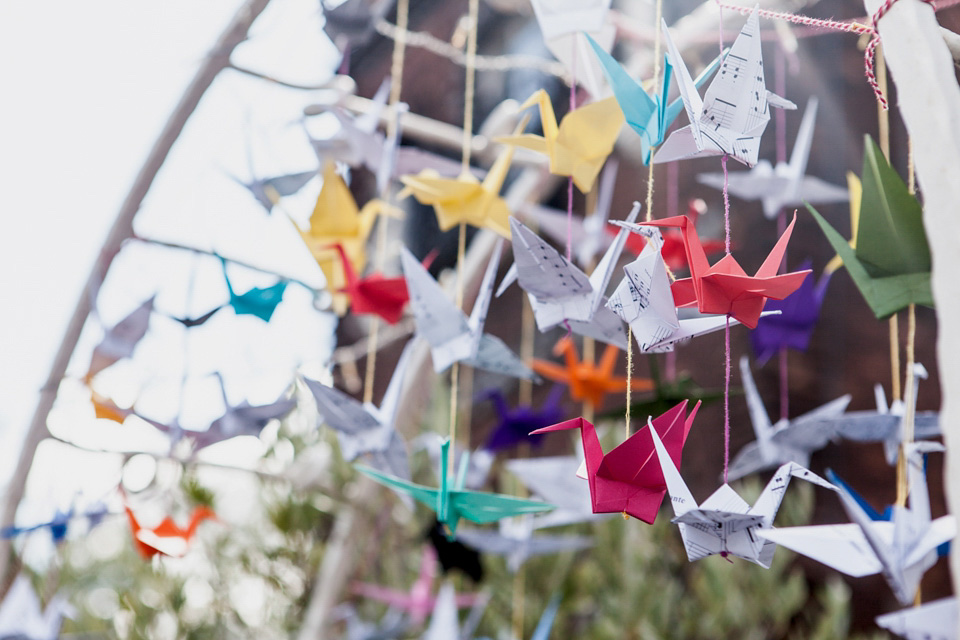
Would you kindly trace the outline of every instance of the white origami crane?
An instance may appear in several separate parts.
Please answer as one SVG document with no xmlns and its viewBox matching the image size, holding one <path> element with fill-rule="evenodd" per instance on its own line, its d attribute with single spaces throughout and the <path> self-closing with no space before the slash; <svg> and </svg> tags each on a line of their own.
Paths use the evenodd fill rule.
<svg viewBox="0 0 960 640">
<path fill-rule="evenodd" d="M 486 592 L 481 592 L 471 609 L 467 619 L 461 627 L 459 620 L 457 602 L 457 596 L 453 585 L 448 579 L 441 587 L 437 596 L 430 622 L 421 640 L 455 640 L 472 638 L 490 600 L 490 594 Z"/>
<path fill-rule="evenodd" d="M 899 601 L 905 605 L 913 602 L 922 574 L 936 562 L 938 546 L 956 536 L 956 522 L 952 515 L 946 515 L 931 521 L 929 498 L 924 469 L 923 453 L 945 450 L 941 444 L 930 442 L 917 442 L 906 445 L 910 508 L 893 506 L 892 521 L 873 521 L 863 508 L 844 486 L 837 488 L 842 503 L 853 524 L 794 527 L 760 532 L 760 536 L 827 565 L 850 576 L 857 577 L 882 573 Z"/>
<path fill-rule="evenodd" d="M 460 469 L 464 454 L 469 453 L 467 460 L 466 481 L 464 486 L 468 489 L 479 490 L 485 485 L 495 457 L 491 451 L 482 448 L 469 452 L 454 444 L 454 459 L 453 464 L 454 468 Z M 414 452 L 421 449 L 426 451 L 434 468 L 439 468 L 443 442 L 445 438 L 436 433 L 423 433 L 411 442 Z"/>
<path fill-rule="evenodd" d="M 575 456 L 544 457 L 508 460 L 505 464 L 507 470 L 519 477 L 527 489 L 544 501 L 557 507 L 550 513 L 533 516 L 532 523 L 533 529 L 539 529 L 610 518 L 610 514 L 594 514 L 585 468 L 582 478 L 577 475 L 582 462 L 582 458 Z"/>
<path fill-rule="evenodd" d="M 701 335 L 726 328 L 728 321 L 727 316 L 703 316 L 679 320 L 661 250 L 664 240 L 658 228 L 614 220 L 615 225 L 641 235 L 647 240 L 638 258 L 623 267 L 625 275 L 605 305 L 631 327 L 631 331 L 642 353 L 655 353 L 672 351 L 675 345 Z M 735 319 L 729 318 L 730 327 L 740 323 Z M 780 311 L 762 312 L 763 317 Z"/>
<path fill-rule="evenodd" d="M 902 427 L 906 408 L 903 400 L 896 400 L 888 406 L 883 386 L 878 383 L 874 388 L 877 411 L 859 411 L 847 413 L 835 419 L 834 427 L 839 435 L 850 440 L 872 442 L 883 442 L 887 462 L 892 465 L 896 463 L 903 438 Z M 941 434 L 938 412 L 933 411 L 915 412 L 919 379 L 927 379 L 928 373 L 921 363 L 916 363 L 913 370 L 914 382 L 914 439 L 921 440 L 937 437 Z"/>
<path fill-rule="evenodd" d="M 615 158 L 610 158 L 604 168 L 600 178 L 596 208 L 591 214 L 584 217 L 569 217 L 566 211 L 557 210 L 533 203 L 527 204 L 523 210 L 524 217 L 535 220 L 539 231 L 558 243 L 565 243 L 568 236 L 577 239 L 572 249 L 574 260 L 583 268 L 588 268 L 593 265 L 598 254 L 608 249 L 614 239 L 612 234 L 607 233 L 607 225 L 619 163 Z"/>
<path fill-rule="evenodd" d="M 198 432 L 182 432 L 181 435 L 191 434 L 195 442 L 194 448 L 198 450 L 224 440 L 243 435 L 258 437 L 263 429 L 271 420 L 283 418 L 295 408 L 297 403 L 295 399 L 282 396 L 272 403 L 265 405 L 252 406 L 245 400 L 237 405 L 231 405 L 227 396 L 222 376 L 216 372 L 220 384 L 225 410 L 224 414 L 212 422 L 206 431 Z"/>
<path fill-rule="evenodd" d="M 881 627 L 908 640 L 956 640 L 958 636 L 958 609 L 956 597 L 949 597 L 876 617 L 876 623 Z"/>
<path fill-rule="evenodd" d="M 564 323 L 573 332 L 627 349 L 626 334 L 621 320 L 602 304 L 606 301 L 605 292 L 625 243 L 628 231 L 622 228 L 589 278 L 579 269 L 523 224 L 511 217 L 510 221 L 514 256 L 514 263 L 499 287 L 498 297 L 515 279 L 528 294 L 538 328 L 542 332 Z M 640 204 L 635 202 L 626 222 L 634 222 L 639 212 Z"/>
<path fill-rule="evenodd" d="M 756 472 L 776 467 L 787 462 L 795 462 L 803 466 L 808 466 L 811 453 L 825 446 L 837 433 L 833 420 L 842 415 L 851 399 L 849 394 L 840 397 L 793 420 L 783 419 L 771 424 L 752 375 L 747 356 L 740 358 L 741 376 L 753 428 L 757 439 L 744 447 L 734 458 L 729 467 L 728 478 L 734 480 Z"/>
<path fill-rule="evenodd" d="M 591 537 L 570 535 L 544 535 L 534 536 L 534 522 L 528 513 L 520 516 L 499 520 L 499 532 L 475 530 L 460 530 L 457 538 L 482 552 L 506 557 L 508 570 L 515 573 L 528 559 L 534 556 L 586 549 L 595 544 Z"/>
<path fill-rule="evenodd" d="M 572 77 L 597 100 L 604 95 L 605 79 L 601 68 L 588 42 L 583 34 L 587 33 L 608 53 L 612 48 L 616 33 L 615 26 L 606 19 L 612 0 L 531 0 L 535 15 L 541 29 L 546 46 L 560 62 L 570 70 Z"/>
<path fill-rule="evenodd" d="M 780 467 L 768 483 L 753 506 L 748 505 L 728 484 L 724 484 L 699 506 L 694 499 L 652 425 L 652 420 L 648 422 L 676 517 L 672 521 L 679 526 L 689 560 L 694 561 L 713 554 L 734 555 L 769 569 L 777 544 L 757 537 L 763 532 L 773 530 L 773 522 L 791 478 L 796 477 L 830 489 L 836 489 L 833 485 L 800 465 L 790 462 Z"/>
<path fill-rule="evenodd" d="M 475 368 L 516 377 L 532 379 L 537 376 L 499 338 L 483 332 L 501 252 L 501 244 L 498 242 L 488 265 L 469 319 L 448 297 L 436 281 L 405 247 L 402 252 L 401 257 L 410 297 L 410 306 L 415 316 L 417 334 L 430 344 L 435 371 L 439 373 L 447 369 L 455 362 L 463 362 Z"/>
<path fill-rule="evenodd" d="M 28 640 L 54 640 L 58 639 L 63 617 L 72 617 L 76 611 L 62 596 L 56 595 L 48 604 L 45 610 L 41 609 L 40 601 L 26 577 L 19 575 L 10 588 L 0 608 L 0 637 Z"/>
<path fill-rule="evenodd" d="M 848 188 L 834 185 L 815 177 L 806 176 L 805 172 L 811 148 L 818 102 L 816 97 L 810 97 L 806 108 L 788 164 L 779 163 L 773 168 L 767 160 L 761 160 L 751 171 L 730 173 L 726 179 L 729 194 L 748 200 L 762 200 L 764 215 L 769 219 L 775 218 L 783 207 L 795 205 L 840 202 L 849 200 Z M 709 173 L 696 176 L 699 182 L 717 189 L 723 189 L 725 181 L 723 173 Z"/>
<path fill-rule="evenodd" d="M 395 429 L 395 424 L 406 373 L 412 355 L 412 346 L 408 344 L 400 357 L 379 407 L 370 403 L 362 404 L 341 391 L 305 377 L 304 381 L 316 400 L 318 410 L 326 424 L 336 430 L 342 455 L 347 460 L 354 460 L 362 454 L 368 454 L 373 467 L 404 479 L 410 479 L 409 465 L 405 443 Z"/>
<path fill-rule="evenodd" d="M 756 165 L 761 135 L 770 119 L 769 106 L 795 110 L 795 104 L 768 91 L 765 86 L 758 15 L 755 8 L 722 63 L 720 69 L 702 99 L 670 36 L 664 21 L 663 28 L 670 63 L 677 71 L 677 80 L 690 124 L 673 132 L 655 154 L 654 162 L 667 162 L 694 157 L 729 155 L 750 167 Z"/>
</svg>

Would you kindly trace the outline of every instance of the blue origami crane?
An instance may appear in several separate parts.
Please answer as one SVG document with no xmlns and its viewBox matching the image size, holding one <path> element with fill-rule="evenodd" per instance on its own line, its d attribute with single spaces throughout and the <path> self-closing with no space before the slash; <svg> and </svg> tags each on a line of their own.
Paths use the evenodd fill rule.
<svg viewBox="0 0 960 640">
<path fill-rule="evenodd" d="M 221 257 L 224 275 L 230 298 L 228 303 L 234 310 L 237 315 L 253 315 L 268 323 L 282 299 L 289 281 L 282 279 L 270 287 L 265 288 L 255 287 L 242 294 L 236 293 L 229 278 L 226 267 L 227 261 Z"/>
</svg>

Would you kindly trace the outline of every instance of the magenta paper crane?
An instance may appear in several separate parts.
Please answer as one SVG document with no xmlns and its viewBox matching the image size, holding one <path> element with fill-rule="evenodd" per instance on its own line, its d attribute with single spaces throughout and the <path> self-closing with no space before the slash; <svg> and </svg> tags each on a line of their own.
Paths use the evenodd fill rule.
<svg viewBox="0 0 960 640">
<path fill-rule="evenodd" d="M 537 430 L 533 434 L 580 428 L 594 513 L 626 513 L 649 524 L 654 522 L 667 489 L 661 468 L 656 458 L 653 439 L 648 429 L 642 428 L 605 455 L 593 424 L 580 417 Z M 685 400 L 652 421 L 675 464 L 680 464 L 683 447 L 701 403 L 697 402 L 688 417 L 685 412 L 689 401 Z"/>
<path fill-rule="evenodd" d="M 437 595 L 433 593 L 433 584 L 436 578 L 437 556 L 432 546 L 426 545 L 423 550 L 419 575 L 409 591 L 405 592 L 375 584 L 355 582 L 351 587 L 353 593 L 385 603 L 394 608 L 399 608 L 408 611 L 412 625 L 420 625 L 433 610 L 437 600 Z M 478 598 L 478 594 L 457 594 L 456 599 L 457 608 L 472 607 Z"/>
<path fill-rule="evenodd" d="M 782 300 L 798 289 L 811 270 L 807 270 L 777 275 L 783 257 L 796 220 L 796 212 L 793 219 L 764 262 L 754 276 L 749 276 L 729 252 L 711 267 L 695 228 L 687 216 L 674 216 L 641 224 L 662 227 L 679 227 L 682 233 L 691 276 L 674 282 L 671 289 L 677 307 L 697 306 L 701 313 L 729 315 L 751 329 L 756 328 L 767 298 Z"/>
</svg>

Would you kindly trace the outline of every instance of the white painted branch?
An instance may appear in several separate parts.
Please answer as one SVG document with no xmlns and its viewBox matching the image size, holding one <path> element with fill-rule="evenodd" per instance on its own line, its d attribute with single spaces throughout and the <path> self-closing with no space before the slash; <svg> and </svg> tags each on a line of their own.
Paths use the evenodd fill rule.
<svg viewBox="0 0 960 640">
<path fill-rule="evenodd" d="M 947 457 L 945 486 L 950 513 L 960 514 L 960 359 L 960 280 L 957 275 L 960 270 L 960 217 L 955 214 L 960 198 L 960 125 L 957 118 L 960 113 L 960 89 L 956 81 L 953 60 L 941 34 L 933 9 L 919 0 L 899 0 L 879 22 L 878 29 L 882 39 L 884 56 L 897 90 L 898 106 L 913 144 L 917 179 L 924 199 L 924 220 L 933 260 L 932 288 L 937 307 L 938 329 L 937 347 L 942 395 L 941 422 L 947 447 Z M 951 554 L 951 566 L 955 592 L 960 592 L 960 554 Z M 864 6 L 872 16 L 883 0 L 865 0 Z"/>
</svg>

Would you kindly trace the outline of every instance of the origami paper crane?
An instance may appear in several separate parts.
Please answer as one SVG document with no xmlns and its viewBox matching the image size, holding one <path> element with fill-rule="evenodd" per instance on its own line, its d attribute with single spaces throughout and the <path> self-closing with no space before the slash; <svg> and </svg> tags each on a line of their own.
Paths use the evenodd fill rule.
<svg viewBox="0 0 960 640">
<path fill-rule="evenodd" d="M 728 253 L 714 265 L 710 266 L 695 228 L 686 216 L 677 216 L 641 223 L 647 225 L 661 227 L 679 226 L 684 236 L 684 243 L 691 274 L 689 278 L 676 280 L 671 287 L 677 308 L 696 305 L 701 313 L 728 314 L 749 328 L 755 329 L 767 298 L 783 299 L 798 289 L 810 271 L 800 271 L 776 275 L 796 221 L 796 214 L 775 246 L 754 276 L 748 276 L 732 256 Z"/>
<path fill-rule="evenodd" d="M 579 190 L 585 193 L 591 191 L 597 176 L 611 152 L 624 121 L 615 99 L 611 97 L 590 103 L 567 113 L 558 125 L 549 94 L 541 88 L 520 106 L 522 110 L 538 104 L 544 135 L 527 134 L 496 138 L 497 142 L 509 145 L 522 147 L 547 156 L 549 160 L 549 171 L 555 175 L 571 177 Z"/>
<path fill-rule="evenodd" d="M 580 361 L 573 340 L 565 336 L 555 344 L 554 355 L 564 355 L 565 364 L 561 365 L 551 362 L 535 359 L 530 363 L 535 372 L 551 380 L 567 385 L 573 400 L 587 402 L 595 408 L 601 407 L 607 394 L 624 392 L 627 387 L 626 377 L 611 375 L 620 351 L 615 345 L 607 345 L 598 365 L 591 361 Z M 634 391 L 648 391 L 653 388 L 650 380 L 639 378 L 632 378 L 630 388 Z"/>
<path fill-rule="evenodd" d="M 355 608 L 347 603 L 343 603 L 333 608 L 332 613 L 335 620 L 344 622 L 346 626 L 344 640 L 392 640 L 400 637 L 408 631 L 409 624 L 401 610 L 396 608 L 390 608 L 379 622 L 372 622 L 361 619 Z"/>
<path fill-rule="evenodd" d="M 479 489 L 485 485 L 495 458 L 494 453 L 488 449 L 482 448 L 469 451 L 457 445 L 453 445 L 453 466 L 458 468 L 461 463 L 467 464 L 465 488 L 470 489 Z M 439 467 L 443 443 L 445 438 L 438 433 L 431 432 L 421 434 L 415 438 L 412 444 L 414 451 L 425 450 L 433 467 Z"/>
<path fill-rule="evenodd" d="M 438 603 L 438 597 L 432 594 L 432 589 L 436 576 L 436 556 L 431 546 L 423 546 L 419 575 L 408 592 L 399 591 L 391 588 L 373 584 L 356 582 L 351 585 L 351 590 L 354 594 L 386 603 L 390 606 L 404 610 L 409 614 L 411 625 L 418 626 L 422 623 Z M 457 607 L 470 607 L 477 599 L 477 594 L 464 594 L 455 599 Z"/>
<path fill-rule="evenodd" d="M 806 278 L 797 290 L 782 301 L 772 300 L 764 307 L 770 311 L 779 311 L 779 314 L 761 318 L 758 322 L 756 329 L 749 334 L 752 348 L 760 366 L 782 348 L 791 348 L 802 352 L 806 350 L 819 317 L 826 290 L 832 274 L 826 270 L 814 285 L 813 278 Z M 810 269 L 812 263 L 806 259 L 800 267 L 801 271 Z"/>
<path fill-rule="evenodd" d="M 264 288 L 254 287 L 241 294 L 236 293 L 230 280 L 227 270 L 227 261 L 221 257 L 223 272 L 229 295 L 229 304 L 237 315 L 253 315 L 268 323 L 282 299 L 288 284 L 287 280 L 282 279 L 269 287 Z"/>
<path fill-rule="evenodd" d="M 188 329 L 203 325 L 209 320 L 226 305 L 220 305 L 205 313 L 197 317 L 192 318 L 186 317 L 168 316 L 172 319 L 181 324 L 184 328 Z"/>
<path fill-rule="evenodd" d="M 475 549 L 457 540 L 449 540 L 440 521 L 435 519 L 433 523 L 427 528 L 423 537 L 433 546 L 444 575 L 455 569 L 460 571 L 475 583 L 481 582 L 484 574 L 479 552 Z"/>
<path fill-rule="evenodd" d="M 186 554 L 191 540 L 199 524 L 206 519 L 216 519 L 216 514 L 209 507 L 199 506 L 194 509 L 188 524 L 185 528 L 180 527 L 170 516 L 165 517 L 157 527 L 147 528 L 142 526 L 129 506 L 125 505 L 125 509 L 130 523 L 136 549 L 145 559 L 150 559 L 159 554 L 174 557 L 181 557 Z"/>
<path fill-rule="evenodd" d="M 379 407 L 369 404 L 363 404 L 342 392 L 305 377 L 304 381 L 316 401 L 318 411 L 325 423 L 336 431 L 342 456 L 347 460 L 354 460 L 362 454 L 367 454 L 373 466 L 405 479 L 410 477 L 409 464 L 405 443 L 394 427 L 412 351 L 409 344 L 401 354 Z"/>
<path fill-rule="evenodd" d="M 534 529 L 538 529 L 599 520 L 610 516 L 603 514 L 594 514 L 589 484 L 576 475 L 581 465 L 581 459 L 576 456 L 555 456 L 548 457 L 513 459 L 505 461 L 505 467 L 520 479 L 528 490 L 544 501 L 555 505 L 555 509 L 549 513 L 533 517 L 532 524 Z"/>
<path fill-rule="evenodd" d="M 512 160 L 514 151 L 512 146 L 507 146 L 498 157 L 481 183 L 471 173 L 463 173 L 455 179 L 441 177 L 435 170 L 426 169 L 415 175 L 407 175 L 399 178 L 406 187 L 396 196 L 400 199 L 413 195 L 421 204 L 433 206 L 435 211 L 440 229 L 446 231 L 462 223 L 489 229 L 509 239 L 510 229 L 508 221 L 510 214 L 507 204 L 499 195 Z M 522 130 L 526 123 L 525 119 L 517 129 Z"/>
<path fill-rule="evenodd" d="M 461 628 L 457 610 L 460 605 L 462 596 L 457 595 L 452 582 L 446 581 L 440 588 L 432 614 L 430 623 L 422 636 L 422 640 L 455 640 L 459 638 L 472 638 L 477 625 L 485 610 L 490 598 L 488 593 L 477 594 L 474 602 L 470 604 L 472 612 Z"/>
<path fill-rule="evenodd" d="M 96 374 L 120 360 L 131 357 L 138 343 L 143 339 L 148 329 L 150 316 L 153 310 L 154 297 L 150 297 L 114 326 L 105 329 L 103 338 L 94 349 L 85 379 L 88 384 Z"/>
<path fill-rule="evenodd" d="M 400 320 L 409 297 L 405 277 L 387 277 L 377 272 L 361 278 L 355 273 L 341 244 L 334 245 L 340 257 L 347 284 L 341 291 L 349 297 L 351 310 L 354 314 L 375 314 L 390 324 L 394 324 Z"/>
<path fill-rule="evenodd" d="M 321 5 L 323 16 L 323 29 L 325 33 L 341 52 L 344 52 L 345 62 L 349 61 L 349 47 L 365 43 L 376 33 L 375 26 L 377 20 L 382 19 L 394 4 L 388 0 L 346 0 L 342 2 L 335 0 L 322 0 Z M 350 65 L 345 64 L 341 72 L 346 73 Z"/>
<path fill-rule="evenodd" d="M 225 409 L 225 413 L 211 423 L 210 427 L 205 431 L 192 434 L 196 449 L 203 448 L 224 440 L 243 435 L 259 437 L 260 433 L 270 421 L 282 418 L 291 412 L 297 405 L 296 399 L 282 395 L 275 401 L 266 405 L 251 406 L 246 400 L 237 405 L 231 405 L 227 396 L 222 376 L 216 373 L 220 386 Z"/>
<path fill-rule="evenodd" d="M 609 158 L 600 176 L 600 181 L 597 191 L 596 207 L 592 213 L 581 218 L 577 216 L 568 216 L 567 212 L 546 207 L 533 202 L 525 204 L 522 213 L 525 219 L 534 219 L 539 232 L 543 233 L 556 243 L 565 244 L 568 237 L 577 239 L 572 248 L 572 254 L 576 263 L 586 270 L 595 264 L 596 256 L 609 248 L 618 230 L 607 226 L 619 164 L 616 158 Z M 629 247 L 630 238 L 627 241 Z"/>
<path fill-rule="evenodd" d="M 309 231 L 300 230 L 301 237 L 323 272 L 329 289 L 335 292 L 347 285 L 345 275 L 337 255 L 327 248 L 339 243 L 344 249 L 355 272 L 362 272 L 366 264 L 366 242 L 377 214 L 398 215 L 397 211 L 381 200 L 371 200 L 360 210 L 352 194 L 333 163 L 328 163 L 323 169 L 323 183 L 314 209 L 310 218 Z M 346 311 L 347 299 L 344 295 L 333 293 L 334 309 L 341 315 Z"/>
<path fill-rule="evenodd" d="M 652 148 L 661 145 L 667 130 L 683 109 L 683 101 L 679 98 L 668 104 L 668 95 L 672 69 L 669 57 L 665 55 L 664 66 L 659 93 L 651 97 L 643 87 L 602 47 L 588 37 L 595 56 L 599 61 L 604 74 L 613 90 L 615 98 L 628 124 L 641 138 L 641 158 L 644 165 L 649 164 Z M 718 57 L 708 65 L 693 83 L 697 89 L 714 74 L 719 66 L 721 57 Z"/>
<path fill-rule="evenodd" d="M 606 19 L 612 0 L 584 0 L 577 2 L 558 2 L 554 0 L 531 0 L 535 15 L 543 35 L 546 46 L 560 62 L 566 66 L 576 83 L 584 87 L 596 99 L 604 95 L 604 86 L 602 72 L 594 58 L 590 55 L 586 37 L 590 37 L 601 44 L 603 50 L 608 51 L 612 48 L 616 34 L 615 25 Z"/>
<path fill-rule="evenodd" d="M 773 168 L 767 160 L 760 160 L 749 172 L 732 172 L 725 178 L 723 173 L 698 174 L 697 181 L 721 191 L 726 183 L 729 194 L 747 200 L 761 200 L 765 217 L 774 219 L 783 208 L 807 203 L 814 204 L 823 203 L 844 202 L 849 199 L 848 189 L 825 182 L 818 178 L 805 175 L 810 150 L 812 145 L 814 126 L 818 104 L 816 97 L 811 97 L 808 102 L 788 164 L 779 163 Z"/>
<path fill-rule="evenodd" d="M 358 470 L 376 481 L 401 493 L 409 495 L 437 512 L 437 517 L 447 528 L 451 537 L 455 536 L 457 526 L 462 517 L 480 524 L 494 522 L 508 516 L 549 511 L 554 507 L 550 504 L 508 496 L 474 491 L 464 489 L 467 460 L 461 458 L 460 469 L 455 480 L 448 468 L 448 451 L 449 441 L 444 442 L 440 463 L 440 488 L 432 488 L 413 483 L 362 465 L 355 465 Z"/>
<path fill-rule="evenodd" d="M 839 435 L 854 441 L 883 442 L 886 459 L 891 465 L 896 463 L 903 438 L 902 425 L 906 410 L 903 400 L 896 400 L 888 406 L 883 386 L 877 383 L 874 388 L 877 411 L 858 411 L 847 413 L 834 419 L 832 425 Z M 941 436 L 939 413 L 935 411 L 916 412 L 915 407 L 919 380 L 927 378 L 928 374 L 922 364 L 916 363 L 912 372 L 914 379 L 914 439 L 921 440 Z"/>
<path fill-rule="evenodd" d="M 533 535 L 534 530 L 532 520 L 522 516 L 517 518 L 500 520 L 498 532 L 475 530 L 463 530 L 458 534 L 458 538 L 485 553 L 506 557 L 507 567 L 511 572 L 515 572 L 531 557 L 585 549 L 593 546 L 594 542 L 592 538 L 586 536 L 564 535 Z"/>
<path fill-rule="evenodd" d="M 636 260 L 623 267 L 625 275 L 606 303 L 606 307 L 629 325 L 641 353 L 655 353 L 672 351 L 677 343 L 688 341 L 694 337 L 722 329 L 729 325 L 740 324 L 737 320 L 718 315 L 682 319 L 678 318 L 670 283 L 661 253 L 664 240 L 659 230 L 651 227 L 615 221 L 621 227 L 648 238 L 646 244 Z"/>
<path fill-rule="evenodd" d="M 268 178 L 258 178 L 244 181 L 234 176 L 230 176 L 233 180 L 247 189 L 269 215 L 279 198 L 295 194 L 317 175 L 316 169 L 302 172 L 281 175 Z"/>
<path fill-rule="evenodd" d="M 882 319 L 912 304 L 933 306 L 934 302 L 930 286 L 931 258 L 922 218 L 922 207 L 884 157 L 873 141 L 867 136 L 865 144 L 860 222 L 857 226 L 855 250 L 813 207 L 808 207 L 830 243 L 841 259 L 867 303 L 878 319 Z"/>
<path fill-rule="evenodd" d="M 0 607 L 0 637 L 19 640 L 57 640 L 60 636 L 63 617 L 73 617 L 77 612 L 62 595 L 55 595 L 47 605 L 45 609 L 41 609 L 41 603 L 28 578 L 21 573 L 14 581 Z"/>
<path fill-rule="evenodd" d="M 121 408 L 111 399 L 101 395 L 91 389 L 91 401 L 93 405 L 96 418 L 110 420 L 122 424 L 128 416 L 134 413 L 133 407 L 127 408 Z"/>
<path fill-rule="evenodd" d="M 593 424 L 580 417 L 540 429 L 536 433 L 580 428 L 594 513 L 626 513 L 649 524 L 653 523 L 667 490 L 664 477 L 654 455 L 653 442 L 648 429 L 641 429 L 608 453 L 604 453 Z M 657 429 L 667 441 L 671 458 L 679 463 L 682 456 L 682 450 L 700 405 L 698 402 L 687 417 L 687 402 L 685 401 L 648 423 L 651 429 Z"/>
<path fill-rule="evenodd" d="M 891 522 L 874 522 L 855 499 L 840 485 L 838 492 L 845 510 L 853 522 L 849 524 L 795 527 L 759 532 L 763 538 L 784 546 L 853 577 L 882 573 L 899 601 L 905 605 L 912 603 L 923 573 L 936 562 L 938 546 L 956 536 L 956 522 L 952 515 L 946 515 L 931 521 L 929 498 L 924 470 L 923 455 L 928 452 L 945 450 L 941 444 L 930 442 L 917 442 L 906 445 L 909 508 L 895 506 Z"/>
<path fill-rule="evenodd" d="M 607 286 L 614 271 L 628 234 L 624 229 L 620 231 L 589 278 L 582 271 L 515 218 L 510 218 L 514 262 L 497 291 L 498 296 L 516 280 L 522 289 L 527 292 L 539 331 L 544 332 L 562 323 L 575 333 L 626 349 L 626 332 L 619 318 L 603 306 Z M 641 206 L 635 202 L 627 222 L 634 222 Z"/>
<path fill-rule="evenodd" d="M 957 638 L 958 610 L 956 597 L 949 597 L 876 617 L 877 625 L 907 640 L 953 640 Z"/>
<path fill-rule="evenodd" d="M 662 259 L 669 269 L 674 272 L 689 268 L 685 250 L 683 233 L 676 229 L 666 229 L 662 231 L 663 245 L 660 250 Z M 692 225 L 696 225 L 698 218 L 707 211 L 706 203 L 702 199 L 696 198 L 688 201 L 686 216 L 690 219 Z M 625 250 L 639 256 L 646 244 L 645 236 L 639 232 L 628 235 Z M 725 242 L 721 239 L 707 239 L 702 241 L 701 245 L 708 256 L 723 252 L 725 248 Z M 615 226 L 611 225 L 606 228 L 608 234 L 616 234 Z"/>
<path fill-rule="evenodd" d="M 659 163 L 695 157 L 728 155 L 750 167 L 756 165 L 761 135 L 770 119 L 769 106 L 795 110 L 795 104 L 767 90 L 764 77 L 758 16 L 755 8 L 720 65 L 719 71 L 702 99 L 670 36 L 665 21 L 662 25 L 670 63 L 677 71 L 677 81 L 690 124 L 673 132 L 657 151 L 654 161 Z"/>
<path fill-rule="evenodd" d="M 435 371 L 439 373 L 446 370 L 455 362 L 463 362 L 473 367 L 506 375 L 523 378 L 535 378 L 534 374 L 502 340 L 483 331 L 500 256 L 501 248 L 499 242 L 490 259 L 469 319 L 450 299 L 436 281 L 405 247 L 401 253 L 402 264 L 411 298 L 410 306 L 416 319 L 416 334 L 429 342 Z"/>
<path fill-rule="evenodd" d="M 73 506 L 66 510 L 56 509 L 55 514 L 51 520 L 28 526 L 21 527 L 13 526 L 0 530 L 0 537 L 8 538 L 34 532 L 43 529 L 49 529 L 53 543 L 58 545 L 65 540 L 68 530 L 71 521 L 80 518 L 89 519 L 91 528 L 100 522 L 106 513 L 106 506 L 99 502 L 93 504 L 85 511 L 78 514 Z"/>
<path fill-rule="evenodd" d="M 524 442 L 539 446 L 541 438 L 528 436 L 530 432 L 560 421 L 563 415 L 560 403 L 563 393 L 563 386 L 555 385 L 546 399 L 539 408 L 525 405 L 519 405 L 512 409 L 507 405 L 506 399 L 500 389 L 492 389 L 480 395 L 480 399 L 488 399 L 493 403 L 497 416 L 498 423 L 488 438 L 485 447 L 494 452 L 505 450 Z"/>
<path fill-rule="evenodd" d="M 823 447 L 838 435 L 835 420 L 843 414 L 851 399 L 849 394 L 840 397 L 793 420 L 783 419 L 771 424 L 753 378 L 747 357 L 743 355 L 740 360 L 741 377 L 756 440 L 746 445 L 734 458 L 729 467 L 728 480 L 735 480 L 756 472 L 777 467 L 788 462 L 794 462 L 804 467 L 809 466 L 810 453 Z"/>
<path fill-rule="evenodd" d="M 690 562 L 715 554 L 723 556 L 734 555 L 769 569 L 776 547 L 776 543 L 757 537 L 774 530 L 772 525 L 791 477 L 796 477 L 829 489 L 836 489 L 830 483 L 796 463 L 790 462 L 781 466 L 770 480 L 753 506 L 748 505 L 726 482 L 699 506 L 696 502 L 657 433 L 652 433 L 657 454 L 671 499 L 675 517 L 672 521 L 678 524 Z"/>
</svg>

